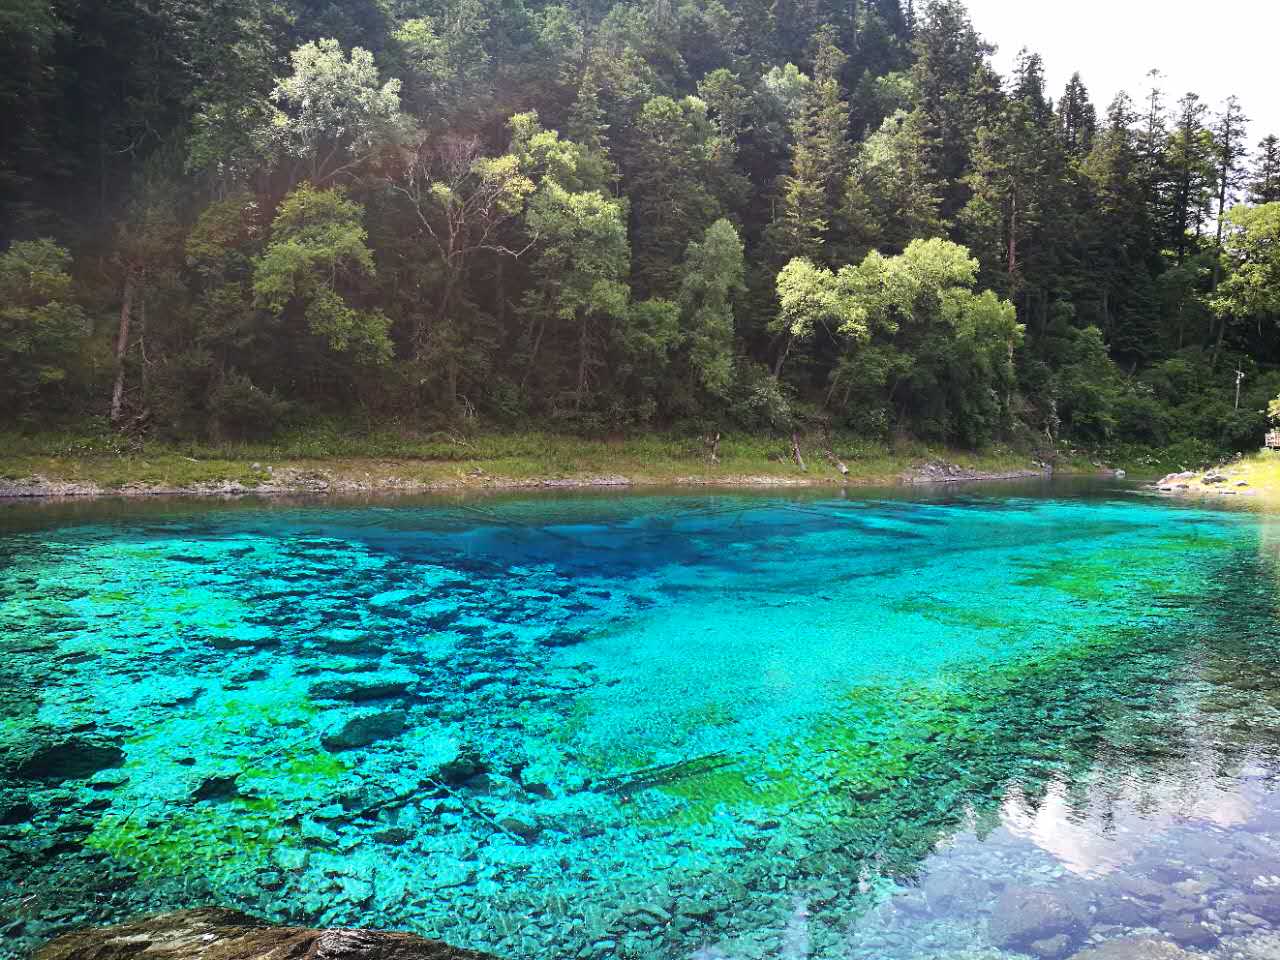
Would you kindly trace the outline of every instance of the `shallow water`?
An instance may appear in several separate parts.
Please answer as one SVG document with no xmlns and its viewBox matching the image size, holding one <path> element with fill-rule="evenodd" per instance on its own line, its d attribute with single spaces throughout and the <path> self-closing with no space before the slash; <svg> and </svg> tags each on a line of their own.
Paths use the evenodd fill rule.
<svg viewBox="0 0 1280 960">
<path fill-rule="evenodd" d="M 212 902 L 291 922 L 407 929 L 511 958 L 1066 957 L 1105 941 L 1152 935 L 1219 957 L 1280 957 L 1280 581 L 1280 522 L 1259 514 L 1169 504 L 1113 484 L 902 495 L 641 495 L 350 504 L 103 504 L 0 509 L 0 928 L 14 957 L 64 928 Z"/>
</svg>

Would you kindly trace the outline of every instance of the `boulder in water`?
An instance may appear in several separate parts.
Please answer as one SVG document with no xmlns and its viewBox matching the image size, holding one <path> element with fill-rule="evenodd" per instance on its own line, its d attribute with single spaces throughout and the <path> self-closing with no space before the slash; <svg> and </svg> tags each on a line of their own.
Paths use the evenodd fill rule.
<svg viewBox="0 0 1280 960">
<path fill-rule="evenodd" d="M 361 702 L 401 696 L 417 681 L 417 676 L 409 671 L 379 671 L 370 673 L 357 673 L 324 677 L 312 682 L 309 692 L 313 699 Z"/>
<path fill-rule="evenodd" d="M 330 751 L 364 748 L 380 741 L 394 739 L 406 730 L 407 716 L 405 710 L 362 710 L 345 715 L 322 738 L 323 745 Z"/>
<path fill-rule="evenodd" d="M 1109 941 L 1099 946 L 1088 949 L 1074 955 L 1071 960 L 1193 960 L 1197 956 L 1168 941 L 1147 937 L 1139 937 Z"/>
<path fill-rule="evenodd" d="M 61 936 L 37 951 L 34 960 L 133 960 L 144 955 L 149 960 L 277 960 L 288 957 L 305 957 L 311 960 L 495 960 L 492 956 L 403 933 L 386 933 L 368 930 L 326 930 L 275 926 L 236 911 L 219 908 L 204 908 L 157 915 L 114 927 L 94 928 Z"/>
<path fill-rule="evenodd" d="M 989 922 L 990 937 L 997 946 L 1031 954 L 1049 960 L 1067 956 L 1072 948 L 1082 939 L 1086 931 L 1086 913 L 1082 906 L 1060 893 L 1042 887 L 1014 886 L 1007 889 L 1001 897 Z"/>
<path fill-rule="evenodd" d="M 67 780 L 86 780 L 102 770 L 121 766 L 125 758 L 123 751 L 113 742 L 87 737 L 72 737 L 67 739 L 41 744 L 21 758 L 16 765 L 16 773 L 22 779 L 55 782 Z"/>
</svg>

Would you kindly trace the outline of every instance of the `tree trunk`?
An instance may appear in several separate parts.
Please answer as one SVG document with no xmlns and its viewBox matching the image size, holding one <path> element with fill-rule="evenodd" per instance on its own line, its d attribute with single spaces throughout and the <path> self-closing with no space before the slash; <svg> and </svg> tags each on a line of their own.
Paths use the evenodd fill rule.
<svg viewBox="0 0 1280 960">
<path fill-rule="evenodd" d="M 1017 216 L 1018 212 L 1017 197 L 1016 192 L 1011 198 L 1011 205 L 1008 250 L 1008 274 L 1013 277 L 1017 269 Z"/>
<path fill-rule="evenodd" d="M 446 366 L 445 404 L 451 417 L 457 411 L 457 400 L 458 364 L 455 346 L 450 336 L 448 345 L 450 353 Z M 438 322 L 444 330 L 452 330 L 450 315 L 456 278 L 456 274 L 446 262 L 446 274 L 438 312 Z M 425 359 L 425 335 L 415 348 L 415 359 L 421 364 Z"/>
<path fill-rule="evenodd" d="M 136 282 L 135 274 L 130 270 L 126 275 L 125 279 L 115 354 L 115 376 L 110 411 L 110 419 L 113 424 L 119 423 L 122 409 L 125 375 L 125 360 L 128 347 L 131 314 Z"/>
<path fill-rule="evenodd" d="M 793 432 L 792 437 L 792 452 L 794 459 L 801 471 L 807 472 L 807 467 L 802 456 L 800 445 L 799 436 L 797 432 Z"/>
<path fill-rule="evenodd" d="M 1227 322 L 1226 316 L 1219 319 L 1217 338 L 1211 354 L 1211 369 L 1215 369 L 1219 353 L 1223 345 Z"/>
<path fill-rule="evenodd" d="M 778 380 L 784 362 L 788 355 L 793 341 L 792 335 L 789 332 L 783 349 L 775 362 L 773 370 L 773 378 Z"/>
<path fill-rule="evenodd" d="M 520 386 L 523 391 L 535 367 L 541 344 L 546 328 L 546 322 L 543 320 L 538 322 L 537 333 L 533 340 L 525 372 L 522 377 Z"/>
<path fill-rule="evenodd" d="M 575 401 L 575 412 L 580 412 L 586 388 L 589 345 L 589 324 L 585 319 L 581 324 L 579 365 Z"/>
<path fill-rule="evenodd" d="M 146 350 L 147 324 L 147 303 L 146 288 L 141 291 L 138 307 L 139 320 L 138 339 L 140 362 L 140 374 L 144 409 L 149 393 L 149 365 Z"/>
<path fill-rule="evenodd" d="M 457 359 L 455 355 L 451 355 L 448 362 L 447 371 L 446 400 L 451 417 L 458 409 L 458 390 L 459 368 Z"/>
</svg>

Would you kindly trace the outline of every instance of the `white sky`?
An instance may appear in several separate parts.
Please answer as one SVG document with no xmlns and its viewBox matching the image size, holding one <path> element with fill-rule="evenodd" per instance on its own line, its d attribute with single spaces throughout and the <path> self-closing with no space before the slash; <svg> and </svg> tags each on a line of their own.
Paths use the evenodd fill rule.
<svg viewBox="0 0 1280 960">
<path fill-rule="evenodd" d="M 1150 88 L 1147 72 L 1158 67 L 1164 75 L 1159 82 L 1169 106 L 1190 89 L 1216 112 L 1227 95 L 1238 95 L 1249 122 L 1247 141 L 1251 148 L 1268 133 L 1280 134 L 1280 0 L 1219 0 L 1207 4 L 1201 0 L 966 0 L 976 30 L 999 47 L 993 62 L 1006 77 L 1023 45 L 1040 54 L 1044 60 L 1048 91 L 1056 102 L 1072 72 L 1079 70 L 1102 119 L 1113 96 L 1122 88 L 1140 102 Z"/>
</svg>

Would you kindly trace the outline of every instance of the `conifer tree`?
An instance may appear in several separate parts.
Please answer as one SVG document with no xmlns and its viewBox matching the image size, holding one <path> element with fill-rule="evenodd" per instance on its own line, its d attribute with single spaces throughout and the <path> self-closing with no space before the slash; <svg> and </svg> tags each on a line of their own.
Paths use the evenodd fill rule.
<svg viewBox="0 0 1280 960">
<path fill-rule="evenodd" d="M 1079 73 L 1075 73 L 1070 80 L 1058 105 L 1057 116 L 1062 143 L 1069 156 L 1079 159 L 1091 150 L 1097 127 L 1096 112 Z"/>
<path fill-rule="evenodd" d="M 1167 163 L 1171 179 L 1170 192 L 1169 228 L 1177 263 L 1181 265 L 1192 248 L 1193 241 L 1199 239 L 1211 214 L 1215 180 L 1215 146 L 1212 133 L 1205 124 L 1207 108 L 1195 93 L 1187 93 L 1179 102 L 1175 127 L 1169 139 Z"/>
<path fill-rule="evenodd" d="M 1257 205 L 1280 202 L 1280 138 L 1270 135 L 1258 144 L 1255 163 L 1248 184 L 1248 198 L 1250 203 Z"/>
<path fill-rule="evenodd" d="M 793 125 L 794 142 L 790 171 L 781 181 L 781 196 L 773 231 L 774 245 L 779 261 L 799 256 L 821 261 L 840 205 L 851 156 L 851 147 L 848 140 L 848 109 L 839 80 L 846 58 L 836 44 L 833 30 L 824 27 L 815 37 L 815 71 L 802 112 Z"/>
</svg>

